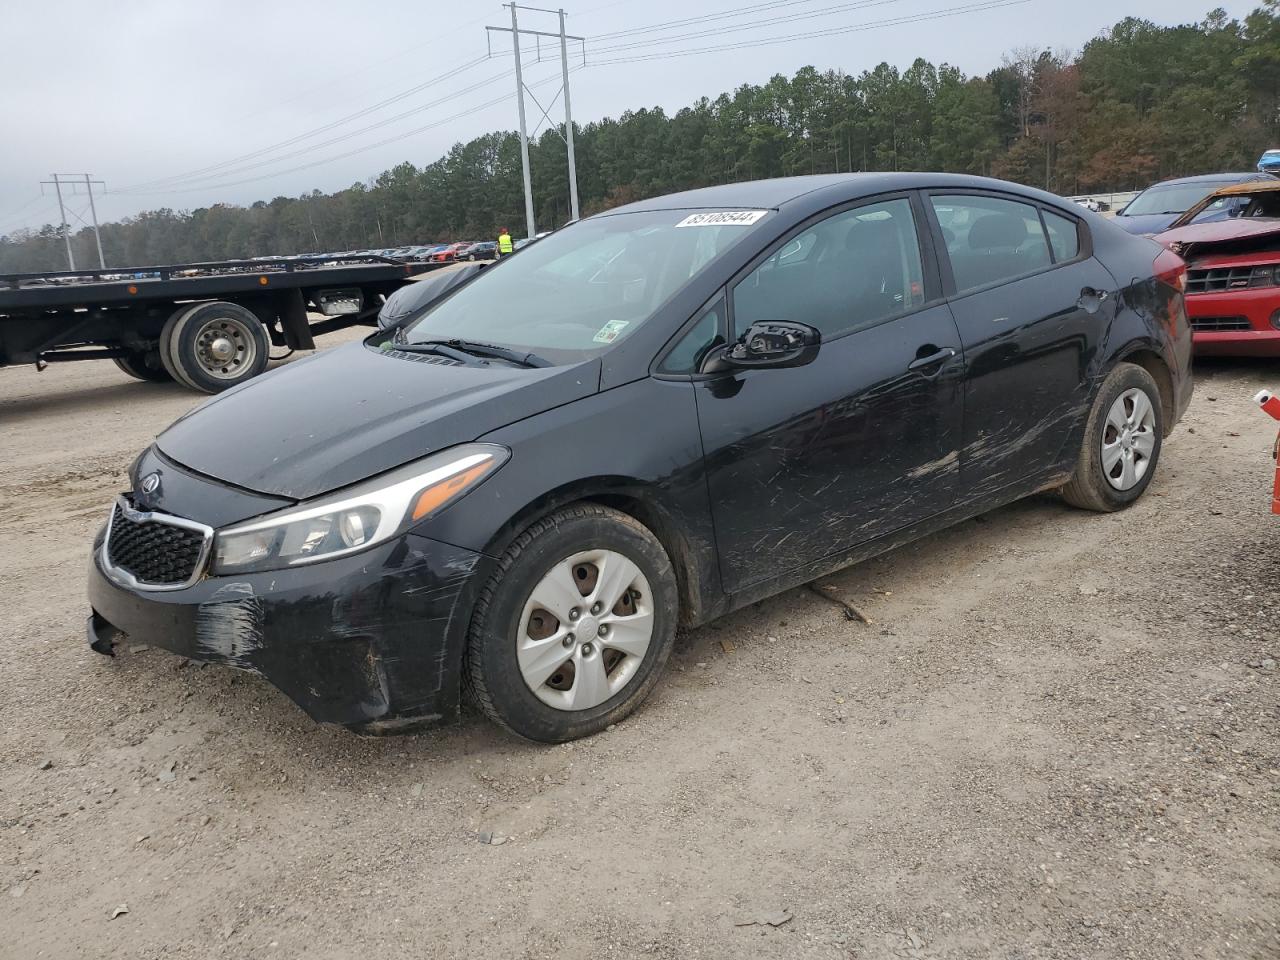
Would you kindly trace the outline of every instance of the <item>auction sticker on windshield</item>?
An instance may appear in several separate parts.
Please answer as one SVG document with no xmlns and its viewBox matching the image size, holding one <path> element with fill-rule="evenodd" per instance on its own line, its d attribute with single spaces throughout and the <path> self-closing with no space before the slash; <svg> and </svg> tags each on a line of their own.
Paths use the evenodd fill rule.
<svg viewBox="0 0 1280 960">
<path fill-rule="evenodd" d="M 606 323 L 593 337 L 593 341 L 606 344 L 614 342 L 621 333 L 624 328 L 629 325 L 629 321 L 612 320 Z"/>
<path fill-rule="evenodd" d="M 689 227 L 731 225 L 750 226 L 766 215 L 767 211 L 761 210 L 753 211 L 728 211 L 699 213 L 690 215 L 674 226 L 678 228 Z"/>
</svg>

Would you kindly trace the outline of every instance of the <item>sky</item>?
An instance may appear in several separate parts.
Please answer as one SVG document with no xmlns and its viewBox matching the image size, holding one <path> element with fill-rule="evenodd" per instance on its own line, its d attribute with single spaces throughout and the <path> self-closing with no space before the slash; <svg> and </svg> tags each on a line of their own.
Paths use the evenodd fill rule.
<svg viewBox="0 0 1280 960">
<path fill-rule="evenodd" d="M 53 173 L 90 174 L 106 183 L 96 208 L 102 222 L 161 207 L 184 209 L 340 189 L 407 160 L 421 168 L 457 142 L 518 125 L 509 34 L 493 34 L 493 57 L 487 60 L 485 25 L 510 26 L 510 12 L 498 3 L 436 0 L 220 0 L 202 3 L 164 0 L 0 0 L 0 45 L 6 70 L 0 89 L 0 234 L 58 221 L 52 187 L 39 185 Z M 647 106 L 673 111 L 691 102 L 808 65 L 858 74 L 884 60 L 903 69 L 919 56 L 979 75 L 999 64 L 1002 54 L 1020 46 L 1074 50 L 1126 15 L 1168 24 L 1197 21 L 1218 4 L 1240 19 L 1258 4 L 1239 0 L 867 0 L 565 0 L 568 32 L 588 38 L 570 51 L 577 70 L 569 77 L 574 119 L 579 124 Z M 525 80 L 556 120 L 561 120 L 558 41 L 543 41 L 542 60 L 527 66 Z M 521 11 L 521 28 L 557 31 L 556 14 Z M 71 226 L 90 218 L 83 184 L 68 203 Z M 760 41 L 770 43 L 718 51 L 705 48 Z M 523 60 L 537 58 L 526 37 Z M 529 101 L 530 128 L 541 118 Z"/>
</svg>

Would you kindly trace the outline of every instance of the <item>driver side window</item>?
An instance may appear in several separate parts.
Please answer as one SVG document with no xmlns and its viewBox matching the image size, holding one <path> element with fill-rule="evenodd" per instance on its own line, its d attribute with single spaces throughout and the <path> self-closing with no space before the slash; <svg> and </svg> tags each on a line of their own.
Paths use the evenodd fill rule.
<svg viewBox="0 0 1280 960">
<path fill-rule="evenodd" d="M 826 218 L 786 242 L 733 288 L 734 336 L 739 336 L 754 322 L 789 321 L 807 323 L 820 331 L 824 341 L 869 326 L 912 309 L 924 303 L 923 276 L 914 218 L 908 199 L 900 198 L 857 207 Z"/>
</svg>

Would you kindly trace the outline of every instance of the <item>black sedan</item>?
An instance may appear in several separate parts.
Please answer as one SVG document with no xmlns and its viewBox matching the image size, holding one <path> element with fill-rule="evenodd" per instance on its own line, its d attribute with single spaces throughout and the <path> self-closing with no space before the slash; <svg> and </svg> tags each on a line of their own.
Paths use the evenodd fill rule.
<svg viewBox="0 0 1280 960">
<path fill-rule="evenodd" d="M 289 365 L 216 398 L 174 423 L 139 458 L 94 547 L 89 573 L 90 643 L 108 654 L 123 634 L 192 658 L 258 671 L 319 720 L 382 733 L 455 716 L 464 690 L 499 724 L 532 740 L 561 741 L 597 732 L 631 712 L 656 685 L 680 624 L 691 626 L 1036 491 L 1057 490 L 1073 506 L 1111 512 L 1133 503 L 1152 482 L 1164 438 L 1190 403 L 1190 333 L 1183 306 L 1184 263 L 1171 253 L 1049 194 L 989 179 L 933 174 L 857 174 L 784 179 L 702 189 L 620 207 L 559 231 L 367 339 Z"/>
</svg>

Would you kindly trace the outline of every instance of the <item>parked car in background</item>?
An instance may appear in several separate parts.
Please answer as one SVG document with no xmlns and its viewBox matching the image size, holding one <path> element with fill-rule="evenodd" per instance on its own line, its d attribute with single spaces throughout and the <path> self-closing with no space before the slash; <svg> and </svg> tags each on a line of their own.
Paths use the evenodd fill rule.
<svg viewBox="0 0 1280 960">
<path fill-rule="evenodd" d="M 469 261 L 484 260 L 494 260 L 497 255 L 497 241 L 483 241 L 468 245 L 461 253 L 461 257 Z"/>
<path fill-rule="evenodd" d="M 468 245 L 466 242 L 457 242 L 446 245 L 433 253 L 431 258 L 433 262 L 453 262 L 457 257 L 458 251 Z"/>
<path fill-rule="evenodd" d="M 1116 214 L 1113 222 L 1130 233 L 1145 235 L 1154 235 L 1167 229 L 1186 211 L 1210 194 L 1225 186 L 1270 179 L 1267 175 L 1255 172 L 1206 175 L 1168 180 L 1150 186 Z M 1221 202 L 1202 208 L 1198 216 L 1201 221 L 1223 220 L 1237 215 L 1240 206 L 1225 197 Z"/>
<path fill-rule="evenodd" d="M 553 233 L 383 331 L 284 367 L 177 420 L 139 457 L 95 542 L 89 572 L 89 641 L 104 653 L 125 633 L 137 642 L 260 673 L 318 720 L 384 733 L 456 716 L 464 687 L 492 720 L 529 739 L 556 743 L 601 731 L 639 706 L 658 681 L 679 627 L 701 623 L 1037 491 L 1056 489 L 1075 507 L 1114 512 L 1136 502 L 1153 480 L 1165 438 L 1191 401 L 1190 336 L 1183 305 L 1184 262 L 1157 243 L 1129 235 L 1057 196 L 998 180 L 924 172 L 806 176 L 712 187 L 621 206 Z"/>
<path fill-rule="evenodd" d="M 1280 179 L 1268 176 L 1262 180 L 1229 186 L 1214 192 L 1184 213 L 1170 230 L 1155 238 L 1188 261 L 1186 301 L 1197 354 L 1280 357 Z M 1228 201 L 1239 213 L 1230 220 L 1205 221 L 1200 214 Z"/>
</svg>

